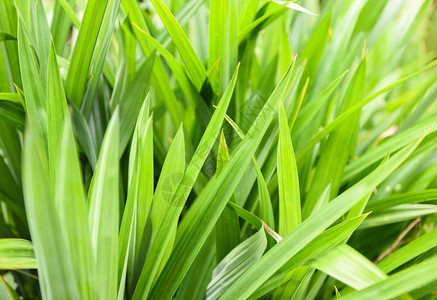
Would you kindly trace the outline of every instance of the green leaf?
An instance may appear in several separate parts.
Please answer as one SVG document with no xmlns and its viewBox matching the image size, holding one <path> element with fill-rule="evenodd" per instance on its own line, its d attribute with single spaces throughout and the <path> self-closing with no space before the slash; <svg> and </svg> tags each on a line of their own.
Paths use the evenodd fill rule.
<svg viewBox="0 0 437 300">
<path fill-rule="evenodd" d="M 96 262 L 97 285 L 99 288 L 99 296 L 104 299 L 114 299 L 117 297 L 118 275 L 118 243 L 119 211 L 119 154 L 118 150 L 119 144 L 119 113 L 117 108 L 112 117 L 105 135 L 88 197 L 89 213 L 89 221 L 93 251 Z"/>
<path fill-rule="evenodd" d="M 373 189 L 377 185 L 381 182 L 403 162 L 416 148 L 418 143 L 403 149 L 389 160 L 355 185 L 331 201 L 328 205 L 311 216 L 297 227 L 279 243 L 271 249 L 256 263 L 237 280 L 226 292 L 222 297 L 224 299 L 241 299 L 249 296 L 276 271 L 280 268 L 325 229 L 336 220 L 350 209 L 358 201 Z M 351 199 L 357 199 L 352 202 Z"/>
<path fill-rule="evenodd" d="M 208 67 L 211 68 L 220 57 L 221 61 L 221 86 L 226 87 L 232 75 L 232 70 L 237 66 L 238 52 L 238 31 L 237 27 L 238 23 L 237 13 L 239 4 L 237 0 L 211 0 L 210 3 L 209 28 L 209 36 L 208 49 L 209 53 L 208 58 Z"/>
<path fill-rule="evenodd" d="M 250 299 L 255 299 L 280 286 L 288 276 L 290 272 L 310 259 L 322 254 L 326 251 L 345 241 L 361 223 L 367 215 L 362 215 L 355 218 L 350 219 L 332 227 L 324 231 L 314 239 L 301 250 L 281 268 L 281 270 L 274 275 L 261 286 L 255 293 L 250 296 Z"/>
<path fill-rule="evenodd" d="M 29 241 L 22 239 L 0 239 L 0 269 L 36 269 L 37 266 L 32 245 Z"/>
<path fill-rule="evenodd" d="M 58 1 L 60 5 L 65 12 L 68 17 L 77 29 L 78 28 L 80 27 L 80 21 L 76 15 L 75 16 L 74 10 L 66 0 L 60 0 Z"/>
<path fill-rule="evenodd" d="M 143 102 L 146 96 L 149 86 L 150 78 L 155 59 L 155 55 L 151 55 L 139 69 L 134 79 L 127 88 L 124 94 L 122 95 L 120 103 L 120 137 L 119 152 L 120 156 L 123 154 L 124 150 L 128 143 L 134 130 L 135 124 Z"/>
<path fill-rule="evenodd" d="M 91 0 L 87 2 L 80 27 L 78 36 L 74 46 L 67 77 L 65 88 L 66 94 L 76 107 L 80 108 L 82 103 L 89 75 L 92 57 L 96 47 L 96 43 L 100 30 L 101 25 L 104 17 L 108 0 Z"/>
<path fill-rule="evenodd" d="M 388 273 L 403 265 L 405 263 L 425 252 L 437 246 L 437 229 L 435 229 L 415 239 L 399 249 L 395 251 L 388 256 L 381 260 L 377 265 L 381 270 Z"/>
<path fill-rule="evenodd" d="M 60 134 L 59 147 L 57 157 L 58 161 L 56 165 L 55 173 L 55 204 L 58 210 L 60 218 L 60 226 L 66 241 L 68 257 L 71 259 L 74 277 L 77 284 L 80 298 L 92 298 L 97 297 L 98 290 L 95 284 L 96 279 L 95 260 L 92 247 L 88 221 L 88 212 L 86 206 L 84 190 L 81 173 L 73 132 L 69 118 L 67 117 L 64 123 L 64 127 Z"/>
<path fill-rule="evenodd" d="M 279 203 L 279 234 L 283 236 L 288 234 L 297 226 L 301 223 L 301 210 L 299 186 L 298 172 L 288 124 L 288 120 L 283 105 L 281 101 L 279 112 L 279 127 L 278 158 L 277 163 L 278 181 Z"/>
<path fill-rule="evenodd" d="M 82 148 L 93 170 L 95 169 L 97 162 L 97 152 L 94 139 L 93 138 L 89 127 L 87 122 L 85 118 L 79 109 L 78 109 L 74 104 L 70 106 L 72 110 L 71 114 L 72 122 L 74 126 L 74 130 L 76 139 L 77 139 L 79 144 Z"/>
<path fill-rule="evenodd" d="M 387 278 L 387 275 L 361 254 L 351 247 L 345 244 L 343 244 L 335 247 L 324 254 L 308 262 L 308 265 L 318 269 L 355 289 L 360 290 Z"/>
<path fill-rule="evenodd" d="M 201 168 L 205 161 L 215 141 L 215 138 L 219 131 L 222 125 L 224 116 L 229 104 L 236 82 L 238 71 L 238 67 L 231 81 L 219 104 L 217 109 L 212 117 L 210 122 L 188 166 L 176 193 L 172 201 L 175 205 L 171 207 L 173 209 L 168 212 L 164 218 L 162 226 L 170 226 L 180 214 L 182 205 L 186 200 L 201 170 Z M 165 245 L 169 240 L 169 236 L 161 230 L 155 240 L 162 239 L 166 240 L 166 242 L 160 242 Z M 140 296 L 144 293 L 142 285 L 138 285 L 134 295 L 136 294 Z M 157 255 L 159 253 L 149 253 L 148 256 Z M 148 275 L 145 273 L 144 277 Z M 155 250 L 159 250 L 156 247 Z M 140 276 L 140 281 L 142 280 Z"/>
<path fill-rule="evenodd" d="M 36 40 L 36 45 L 40 74 L 41 84 L 45 92 L 47 91 L 49 83 L 48 78 L 48 71 L 51 43 L 50 29 L 49 26 L 44 8 L 42 0 L 35 0 L 36 4 L 35 11 L 36 16 L 32 16 L 36 25 L 36 37 L 34 41 Z"/>
<path fill-rule="evenodd" d="M 42 296 L 47 299 L 78 299 L 78 288 L 73 275 L 72 260 L 66 258 L 67 248 L 65 239 L 60 224 L 60 217 L 57 213 L 49 182 L 49 174 L 47 158 L 38 141 L 29 128 L 25 134 L 23 165 L 23 184 L 26 212 L 38 267 L 39 278 Z"/>
<path fill-rule="evenodd" d="M 0 122 L 0 150 L 2 148 L 4 161 L 6 162 L 11 175 L 13 178 L 17 186 L 21 186 L 21 156 L 22 148 L 21 137 L 16 129 L 12 126 L 8 126 L 6 122 Z M 20 201 L 16 201 L 22 206 L 23 202 L 21 201 L 22 197 L 17 195 L 21 194 L 18 188 L 12 191 L 11 190 L 12 185 L 10 185 L 5 179 L 4 184 L 5 188 L 5 192 L 7 189 L 9 194 L 16 194 L 16 199 L 20 198 Z M 21 211 L 20 216 L 25 212 Z"/>
<path fill-rule="evenodd" d="M 69 2 L 66 0 L 60 0 L 55 3 L 53 11 L 53 18 L 51 24 L 51 32 L 54 43 L 58 53 L 63 54 L 64 50 L 70 28 L 72 23 L 73 23 L 76 28 L 80 28 L 80 22 L 78 18 L 75 14 L 73 9 L 68 2 L 74 4 L 75 0 L 69 0 Z"/>
<path fill-rule="evenodd" d="M 215 227 L 216 253 L 216 258 L 218 263 L 233 249 L 240 243 L 240 227 L 238 218 L 237 214 L 233 210 L 229 208 L 225 208 L 217 222 Z M 218 176 L 223 169 L 226 164 L 229 160 L 229 155 L 227 146 L 224 134 L 222 129 L 218 151 L 217 161 L 216 176 Z M 233 195 L 230 200 L 235 203 L 235 198 Z"/>
<path fill-rule="evenodd" d="M 0 23 L 1 29 L 17 37 L 17 27 L 18 21 L 16 4 L 14 1 L 2 0 L 0 2 Z M 18 47 L 17 43 L 10 41 L 4 41 L 7 56 L 8 56 L 9 69 L 11 73 L 12 81 L 18 86 L 22 89 L 22 83 L 20 73 Z M 3 50 L 0 52 L 4 52 Z"/>
<path fill-rule="evenodd" d="M 364 221 L 360 228 L 361 229 L 395 223 L 413 219 L 417 218 L 416 217 L 430 214 L 437 213 L 437 205 L 417 204 L 403 204 L 372 213 L 370 217 Z"/>
<path fill-rule="evenodd" d="M 340 185 L 344 170 L 349 158 L 354 152 L 358 138 L 358 131 L 359 127 L 360 113 L 356 112 L 355 114 L 343 122 L 337 129 L 330 133 L 329 137 L 321 146 L 320 153 L 315 172 L 311 181 L 303 210 L 304 216 L 306 219 L 314 208 L 315 204 L 321 197 L 326 188 L 330 185 L 330 192 L 328 200 L 336 196 L 340 188 Z M 351 78 L 346 91 L 343 97 L 339 99 L 338 107 L 338 112 L 341 113 L 362 100 L 365 86 L 366 64 L 366 59 L 364 58 Z"/>
<path fill-rule="evenodd" d="M 48 82 L 51 82 L 47 87 L 47 129 L 50 171 L 51 180 L 54 181 L 55 177 L 56 164 L 58 159 L 58 154 L 62 148 L 59 146 L 63 129 L 65 123 L 65 119 L 68 115 L 67 105 L 61 77 L 59 71 L 53 42 L 50 48 L 48 71 Z"/>
<path fill-rule="evenodd" d="M 2 31 L 0 31 L 0 43 L 1 41 L 10 40 L 16 40 L 17 38 L 13 35 L 9 33 Z"/>
<path fill-rule="evenodd" d="M 187 74 L 191 80 L 198 91 L 200 90 L 206 78 L 206 71 L 202 63 L 198 57 L 184 32 L 173 15 L 165 4 L 162 0 L 151 0 L 152 3 L 160 17 L 177 48 L 180 54 L 184 64 Z"/>
<path fill-rule="evenodd" d="M 125 276 L 126 271 L 131 281 L 133 280 L 133 274 L 135 270 L 135 266 L 139 259 L 140 247 L 146 222 L 152 202 L 154 189 L 153 166 L 153 117 L 148 118 L 149 114 L 150 96 L 148 96 L 142 106 L 137 122 L 132 142 L 129 161 L 128 192 L 126 203 L 121 223 L 118 246 L 119 264 L 118 268 L 119 272 L 119 278 Z M 126 279 L 121 279 L 120 288 L 124 285 Z"/>
<path fill-rule="evenodd" d="M 179 288 L 175 298 L 177 300 L 191 299 L 196 300 L 203 300 L 205 297 L 206 290 L 209 283 L 211 279 L 213 270 L 216 263 L 215 259 L 214 242 L 213 236 L 211 235 L 206 242 L 194 261 Z"/>
<path fill-rule="evenodd" d="M 167 224 L 163 225 L 163 221 L 168 213 L 176 203 L 171 202 L 184 175 L 185 163 L 185 149 L 183 129 L 181 125 L 172 142 L 163 165 L 159 179 L 156 188 L 151 208 L 148 219 L 152 228 L 150 240 L 149 253 L 144 264 L 134 295 L 135 299 L 139 286 L 141 286 L 142 294 L 147 295 L 156 276 L 158 276 L 161 270 L 160 265 L 164 265 L 168 258 L 171 249 L 173 245 L 176 233 L 177 219 L 172 220 L 171 224 Z M 157 238 L 162 230 L 165 228 L 167 240 L 163 242 Z M 150 256 L 151 252 L 158 253 L 157 256 Z"/>
<path fill-rule="evenodd" d="M 112 74 L 110 74 L 111 70 L 105 62 L 107 56 L 107 52 L 110 45 L 110 40 L 113 33 L 114 26 L 117 16 L 121 0 L 109 0 L 106 5 L 106 11 L 101 24 L 99 33 L 93 53 L 91 64 L 88 73 L 92 75 L 91 79 L 89 81 L 88 85 L 81 109 L 85 116 L 89 117 L 91 108 L 94 101 L 95 95 L 102 71 L 110 85 L 114 86 L 114 80 Z"/>
<path fill-rule="evenodd" d="M 2 119 L 3 123 L 4 122 L 10 126 L 19 130 L 20 131 L 24 131 L 25 116 L 25 112 L 24 112 L 22 107 L 19 105 L 12 103 L 1 103 L 0 101 L 0 115 Z"/>
<path fill-rule="evenodd" d="M 205 299 L 218 299 L 235 280 L 261 257 L 265 250 L 267 245 L 267 241 L 263 227 L 260 230 L 237 246 L 227 255 L 223 259 L 215 268 L 213 272 L 213 276 L 207 288 Z"/>
<path fill-rule="evenodd" d="M 190 228 L 185 231 L 176 245 L 170 258 L 150 295 L 153 298 L 167 299 L 172 297 L 198 252 L 213 228 L 215 223 L 229 200 L 251 159 L 263 136 L 271 122 L 275 113 L 274 107 L 278 106 L 280 95 L 285 92 L 289 82 L 292 68 L 291 65 L 288 71 L 272 94 L 246 136 L 245 140 L 242 142 L 246 146 L 240 148 L 214 182 L 204 199 L 199 199 L 196 201 L 202 201 L 202 208 L 194 218 L 195 220 Z M 220 110 L 220 104 L 214 115 Z M 184 187 L 184 181 L 180 184 Z M 225 92 L 224 97 L 228 94 Z M 187 169 L 187 174 L 190 174 Z"/>
<path fill-rule="evenodd" d="M 298 160 L 309 150 L 318 142 L 331 132 L 364 106 L 372 101 L 376 99 L 381 95 L 397 86 L 406 81 L 421 73 L 426 71 L 437 65 L 437 60 L 434 60 L 423 68 L 409 75 L 402 78 L 369 96 L 342 113 L 331 122 L 328 124 L 321 130 L 296 153 L 296 156 Z"/>
<path fill-rule="evenodd" d="M 306 105 L 303 106 L 299 113 L 299 115 L 293 127 L 292 134 L 293 137 L 296 137 L 300 136 L 306 127 L 311 124 L 311 120 L 315 118 L 317 114 L 326 102 L 329 101 L 332 94 L 340 84 L 347 72 L 344 72 L 329 85 L 319 94 L 314 97 L 314 99 Z"/>
<path fill-rule="evenodd" d="M 257 178 L 258 188 L 260 196 L 260 210 L 259 214 L 261 219 L 263 219 L 268 226 L 274 230 L 275 228 L 274 213 L 266 182 L 257 163 L 255 159 L 253 161 L 257 174 Z"/>
<path fill-rule="evenodd" d="M 181 3 L 182 7 L 178 8 L 175 14 L 175 17 L 181 27 L 185 27 L 187 24 L 193 17 L 199 9 L 207 0 L 196 1 L 198 0 L 191 0 L 189 1 L 185 1 L 185 3 Z M 157 39 L 163 46 L 167 47 L 171 41 L 171 38 L 165 28 L 160 30 L 160 31 L 157 35 Z M 176 7 L 177 5 L 172 4 Z"/>
<path fill-rule="evenodd" d="M 375 200 L 370 202 L 366 207 L 366 211 L 378 211 L 398 205 L 416 203 L 437 200 L 437 189 L 426 189 L 428 190 L 410 192 L 395 194 L 387 198 Z"/>
<path fill-rule="evenodd" d="M 436 115 L 431 117 L 417 123 L 416 125 L 411 127 L 407 130 L 389 139 L 385 142 L 373 149 L 369 151 L 356 160 L 351 162 L 345 169 L 345 173 L 343 179 L 345 181 L 351 178 L 367 167 L 376 162 L 377 162 L 390 152 L 395 151 L 401 148 L 415 140 L 417 136 L 421 134 L 428 129 L 430 129 L 429 133 L 433 133 L 437 130 L 437 126 L 434 125 L 437 121 Z"/>
<path fill-rule="evenodd" d="M 10 101 L 10 102 L 18 104 L 22 104 L 19 95 L 16 93 L 0 93 L 0 100 L 6 101 Z"/>
<path fill-rule="evenodd" d="M 21 17 L 18 24 L 18 44 L 20 63 L 20 68 L 25 96 L 25 107 L 30 126 L 33 128 L 35 138 L 37 138 L 36 142 L 41 146 L 43 151 L 48 152 L 47 145 L 47 124 L 46 101 L 44 94 L 43 88 L 39 79 L 39 73 L 35 57 L 32 50 L 28 36 L 25 31 L 24 24 Z"/>
<path fill-rule="evenodd" d="M 357 299 L 392 299 L 397 296 L 431 282 L 437 279 L 437 274 L 435 270 L 437 267 L 437 256 L 432 257 L 412 267 L 392 275 L 388 278 L 359 291 L 354 292 L 341 298 L 346 300 Z"/>
<path fill-rule="evenodd" d="M 179 104 L 175 95 L 170 85 L 169 79 L 166 75 L 165 70 L 160 60 L 157 60 L 154 65 L 152 79 L 151 81 L 153 86 L 155 86 L 159 96 L 164 103 L 171 117 L 174 126 L 178 126 L 183 119 L 182 111 L 177 108 L 179 108 Z M 134 33 L 137 38 L 143 52 L 148 56 L 149 56 L 153 53 L 154 49 L 142 35 L 138 28 L 148 33 L 148 27 L 139 4 L 137 0 L 122 0 L 123 7 L 131 22 L 137 25 L 133 27 Z"/>
<path fill-rule="evenodd" d="M 187 76 L 183 67 L 179 63 L 173 55 L 168 51 L 156 40 L 149 34 L 143 30 L 137 25 L 133 24 L 140 34 L 146 39 L 160 52 L 162 56 L 167 62 L 172 71 L 176 78 L 179 82 L 181 88 L 188 99 L 191 105 L 196 105 L 197 102 L 200 106 L 201 101 L 199 101 L 199 96 L 198 92 L 191 82 Z"/>
<path fill-rule="evenodd" d="M 5 289 L 4 291 L 0 286 L 0 296 L 3 298 L 9 297 L 13 300 L 19 300 L 21 299 L 17 292 L 15 291 L 17 285 L 10 271 L 7 273 L 3 275 L 5 276 L 0 275 L 0 280 L 3 284 Z"/>
</svg>

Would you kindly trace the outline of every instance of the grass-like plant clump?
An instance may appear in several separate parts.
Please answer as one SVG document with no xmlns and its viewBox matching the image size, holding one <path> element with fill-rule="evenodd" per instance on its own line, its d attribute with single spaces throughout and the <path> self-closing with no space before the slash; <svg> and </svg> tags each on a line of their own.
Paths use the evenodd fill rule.
<svg viewBox="0 0 437 300">
<path fill-rule="evenodd" d="M 299 1 L 245 0 L 0 0 L 0 299 L 229 299 L 436 299 L 437 293 L 437 75 L 436 68 L 437 33 L 436 2 L 429 0 L 305 0 Z"/>
</svg>

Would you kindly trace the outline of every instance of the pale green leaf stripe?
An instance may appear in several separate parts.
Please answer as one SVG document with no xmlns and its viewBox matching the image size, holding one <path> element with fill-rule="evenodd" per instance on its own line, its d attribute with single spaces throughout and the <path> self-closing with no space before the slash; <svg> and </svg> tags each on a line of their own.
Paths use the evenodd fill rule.
<svg viewBox="0 0 437 300">
<path fill-rule="evenodd" d="M 89 206 L 89 222 L 94 253 L 96 260 L 97 284 L 100 293 L 99 295 L 101 299 L 116 299 L 117 295 L 118 277 L 118 255 L 119 199 L 119 155 L 118 151 L 119 141 L 119 113 L 117 108 L 113 114 L 104 137 L 95 173 L 90 187 L 91 191 L 88 198 Z"/>
<path fill-rule="evenodd" d="M 86 5 L 79 32 L 73 51 L 67 75 L 67 78 L 65 88 L 66 94 L 73 103 L 79 108 L 81 107 L 89 74 L 91 62 L 100 28 L 105 12 L 108 0 L 89 0 Z"/>
<path fill-rule="evenodd" d="M 282 101 L 279 110 L 279 138 L 277 154 L 278 193 L 279 195 L 279 233 L 281 236 L 285 236 L 301 223 L 301 210 L 299 186 L 298 172 L 288 124 L 288 121 Z"/>
<path fill-rule="evenodd" d="M 291 271 L 305 262 L 321 254 L 344 241 L 345 239 L 349 237 L 365 218 L 367 214 L 345 221 L 324 231 L 309 243 L 284 265 L 281 271 L 271 277 L 253 294 L 248 299 L 256 299 L 260 297 L 281 285 L 283 281 Z"/>
<path fill-rule="evenodd" d="M 67 248 L 65 242 L 64 234 L 61 229 L 59 216 L 56 211 L 49 183 L 49 175 L 47 158 L 40 147 L 32 134 L 31 129 L 28 129 L 25 136 L 24 146 L 23 167 L 25 171 L 23 174 L 23 186 L 26 212 L 38 267 L 38 275 L 43 299 L 78 299 L 78 292 L 76 283 L 73 274 L 72 263 L 70 259 L 66 259 Z"/>
<path fill-rule="evenodd" d="M 72 262 L 73 273 L 76 279 L 79 291 L 79 295 L 81 299 L 89 299 L 96 298 L 98 290 L 95 284 L 96 279 L 95 268 L 95 262 L 92 248 L 91 239 L 88 222 L 88 213 L 86 207 L 84 189 L 82 181 L 81 171 L 73 133 L 69 118 L 67 117 L 64 123 L 64 127 L 61 136 L 56 173 L 55 180 L 55 202 L 59 210 L 60 222 L 65 238 L 69 255 Z"/>
<path fill-rule="evenodd" d="M 355 289 L 360 290 L 387 278 L 388 276 L 379 268 L 360 253 L 345 243 L 337 246 L 326 253 L 308 262 L 307 265 L 318 269 Z"/>
<path fill-rule="evenodd" d="M 15 269 L 36 269 L 37 267 L 33 248 L 31 242 L 23 239 L 8 238 L 6 239 L 0 239 L 0 269 L 4 270 Z"/>
<path fill-rule="evenodd" d="M 0 100 L 4 101 L 8 101 L 19 104 L 23 104 L 21 102 L 21 100 L 19 96 L 18 93 L 0 93 Z"/>
<path fill-rule="evenodd" d="M 156 284 L 151 294 L 151 298 L 162 299 L 168 299 L 172 297 L 176 291 L 179 285 L 202 246 L 242 177 L 260 142 L 272 120 L 276 111 L 273 107 L 277 107 L 280 97 L 286 92 L 294 65 L 292 64 L 278 85 L 269 98 L 246 136 L 242 146 L 231 160 L 226 165 L 224 169 L 214 182 L 204 199 L 199 199 L 196 201 L 202 201 L 202 208 L 197 213 L 191 227 L 185 231 L 177 244 L 170 258 Z"/>
<path fill-rule="evenodd" d="M 206 78 L 206 71 L 202 63 L 193 48 L 183 30 L 177 22 L 175 18 L 167 7 L 162 0 L 151 0 L 152 3 L 160 17 L 173 41 L 178 49 L 179 52 L 184 63 L 185 68 L 189 77 L 198 91 L 200 90 Z"/>
<path fill-rule="evenodd" d="M 306 143 L 306 145 L 297 151 L 296 156 L 297 160 L 301 159 L 306 152 L 310 150 L 313 146 L 345 121 L 364 106 L 381 95 L 390 90 L 398 85 L 419 74 L 428 70 L 437 65 L 437 59 L 427 65 L 423 68 L 397 81 L 382 89 L 354 105 L 334 119 L 331 123 L 328 124 Z"/>
<path fill-rule="evenodd" d="M 434 256 L 410 268 L 404 270 L 391 276 L 388 278 L 362 290 L 354 292 L 343 297 L 344 300 L 358 300 L 377 299 L 379 300 L 392 299 L 397 296 L 431 282 L 437 279 L 437 257 L 435 254 Z"/>
<path fill-rule="evenodd" d="M 208 285 L 205 298 L 209 300 L 214 299 L 218 299 L 229 286 L 238 279 L 239 276 L 243 273 L 261 257 L 265 250 L 267 245 L 267 241 L 264 229 L 263 227 L 260 230 L 240 244 L 227 254 L 219 264 L 215 267 L 211 281 Z"/>
<path fill-rule="evenodd" d="M 172 200 L 173 205 L 171 210 L 166 215 L 161 225 L 163 228 L 167 228 L 174 222 L 173 220 L 178 218 L 182 211 L 182 207 L 188 197 L 189 194 L 214 143 L 217 135 L 222 125 L 225 114 L 230 102 L 235 86 L 238 73 L 238 66 L 230 83 L 209 123 L 187 168 L 184 176 Z M 146 281 L 148 274 L 143 273 L 140 277 L 139 282 L 135 290 L 134 297 L 142 298 L 146 287 L 140 284 Z M 159 243 L 164 245 L 168 243 L 170 237 L 162 230 L 159 230 L 156 240 L 163 239 Z M 158 256 L 161 250 L 155 248 L 156 253 L 149 252 L 148 257 L 154 255 Z"/>
<path fill-rule="evenodd" d="M 418 142 L 403 149 L 389 160 L 355 185 L 334 199 L 324 208 L 312 215 L 297 227 L 279 243 L 269 251 L 255 264 L 245 273 L 239 279 L 222 297 L 222 299 L 244 299 L 248 297 L 283 265 L 295 255 L 333 222 L 339 218 L 351 208 L 363 197 L 392 173 L 414 150 L 418 146 Z"/>
</svg>

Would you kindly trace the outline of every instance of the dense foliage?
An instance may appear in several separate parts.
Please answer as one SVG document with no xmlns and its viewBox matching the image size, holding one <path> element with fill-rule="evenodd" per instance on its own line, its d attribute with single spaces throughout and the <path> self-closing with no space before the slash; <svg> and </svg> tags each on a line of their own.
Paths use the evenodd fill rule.
<svg viewBox="0 0 437 300">
<path fill-rule="evenodd" d="M 437 297 L 437 78 L 436 70 L 437 22 L 433 0 L 304 0 L 296 2 L 265 0 L 63 0 L 0 0 L 0 265 L 0 299 L 293 299 L 394 299 L 429 299 Z"/>
</svg>

